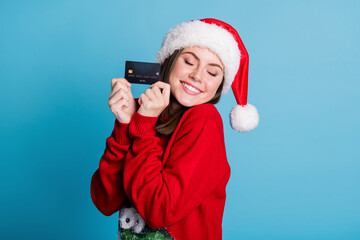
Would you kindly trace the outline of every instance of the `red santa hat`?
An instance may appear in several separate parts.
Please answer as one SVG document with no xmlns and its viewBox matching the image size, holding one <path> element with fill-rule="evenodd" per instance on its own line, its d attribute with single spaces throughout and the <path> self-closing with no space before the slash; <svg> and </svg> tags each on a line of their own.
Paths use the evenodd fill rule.
<svg viewBox="0 0 360 240">
<path fill-rule="evenodd" d="M 216 53 L 224 64 L 224 85 L 222 93 L 226 93 L 231 86 L 238 105 L 233 108 L 230 114 L 230 121 L 233 129 L 240 132 L 247 132 L 257 127 L 259 120 L 259 116 L 256 108 L 252 105 L 247 103 L 248 77 L 249 57 L 244 45 L 238 33 L 233 27 L 226 23 L 216 19 L 208 18 L 204 19 L 188 21 L 180 24 L 169 30 L 164 39 L 162 46 L 157 55 L 156 59 L 158 63 L 163 63 L 175 50 L 188 47 L 197 46 L 207 48 Z"/>
</svg>

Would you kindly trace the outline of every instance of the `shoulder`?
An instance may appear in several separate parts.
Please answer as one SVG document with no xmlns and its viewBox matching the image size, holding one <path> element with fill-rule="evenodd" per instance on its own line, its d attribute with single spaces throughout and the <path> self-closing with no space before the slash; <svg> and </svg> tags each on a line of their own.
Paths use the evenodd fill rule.
<svg viewBox="0 0 360 240">
<path fill-rule="evenodd" d="M 196 119 L 204 119 L 210 120 L 210 119 L 218 123 L 221 123 L 222 125 L 222 119 L 220 114 L 214 105 L 209 103 L 204 103 L 206 104 L 195 105 L 197 106 L 192 107 L 185 112 L 183 116 L 183 120 L 185 120 L 185 121 L 189 119 L 193 120 Z"/>
<path fill-rule="evenodd" d="M 204 103 L 206 104 L 195 105 L 197 106 L 192 107 L 185 112 L 182 117 L 178 124 L 178 128 L 194 129 L 205 128 L 210 128 L 217 127 L 220 133 L 223 133 L 223 124 L 222 119 L 220 114 L 214 105 L 209 103 Z"/>
</svg>

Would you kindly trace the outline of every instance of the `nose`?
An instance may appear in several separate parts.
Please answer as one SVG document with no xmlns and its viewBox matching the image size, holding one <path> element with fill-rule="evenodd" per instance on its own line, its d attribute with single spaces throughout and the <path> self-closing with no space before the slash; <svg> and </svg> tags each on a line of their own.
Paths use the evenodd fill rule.
<svg viewBox="0 0 360 240">
<path fill-rule="evenodd" d="M 197 81 L 201 81 L 200 70 L 197 68 L 195 69 L 190 73 L 190 77 L 194 80 Z"/>
</svg>

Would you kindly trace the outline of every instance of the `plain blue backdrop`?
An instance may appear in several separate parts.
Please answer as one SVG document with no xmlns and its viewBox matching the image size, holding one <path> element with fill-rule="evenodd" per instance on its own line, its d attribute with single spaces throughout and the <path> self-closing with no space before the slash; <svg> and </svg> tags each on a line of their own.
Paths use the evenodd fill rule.
<svg viewBox="0 0 360 240">
<path fill-rule="evenodd" d="M 212 1 L 199 1 L 139 0 L 135 1 L 97 0 L 31 0 L 0 0 L 0 192 L 0 239 L 116 239 L 117 215 L 105 217 L 94 206 L 90 197 L 90 179 L 97 167 L 115 119 L 107 105 L 111 77 L 123 77 L 124 60 L 153 61 L 166 32 L 180 22 L 207 17 L 214 17 L 230 23 L 237 29 L 250 55 L 249 88 L 248 102 L 257 106 L 260 116 L 260 125 L 256 130 L 242 135 L 230 128 L 228 114 L 236 102 L 230 90 L 216 106 L 223 118 L 228 158 L 232 173 L 227 189 L 227 198 L 223 222 L 223 239 L 265 240 L 272 239 L 360 239 L 360 115 L 359 110 L 360 64 L 360 2 L 355 0 L 321 1 L 238 1 L 234 0 Z M 145 88 L 137 86 L 134 95 L 138 96 Z"/>
</svg>

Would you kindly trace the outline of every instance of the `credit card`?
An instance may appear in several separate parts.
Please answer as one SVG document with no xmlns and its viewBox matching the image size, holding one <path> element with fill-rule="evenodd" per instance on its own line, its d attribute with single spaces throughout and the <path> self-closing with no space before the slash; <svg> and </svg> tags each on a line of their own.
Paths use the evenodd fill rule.
<svg viewBox="0 0 360 240">
<path fill-rule="evenodd" d="M 127 79 L 130 83 L 147 84 L 151 85 L 152 84 L 160 80 L 160 64 L 156 63 L 141 62 L 133 61 L 126 61 L 125 66 L 125 79 Z"/>
</svg>

